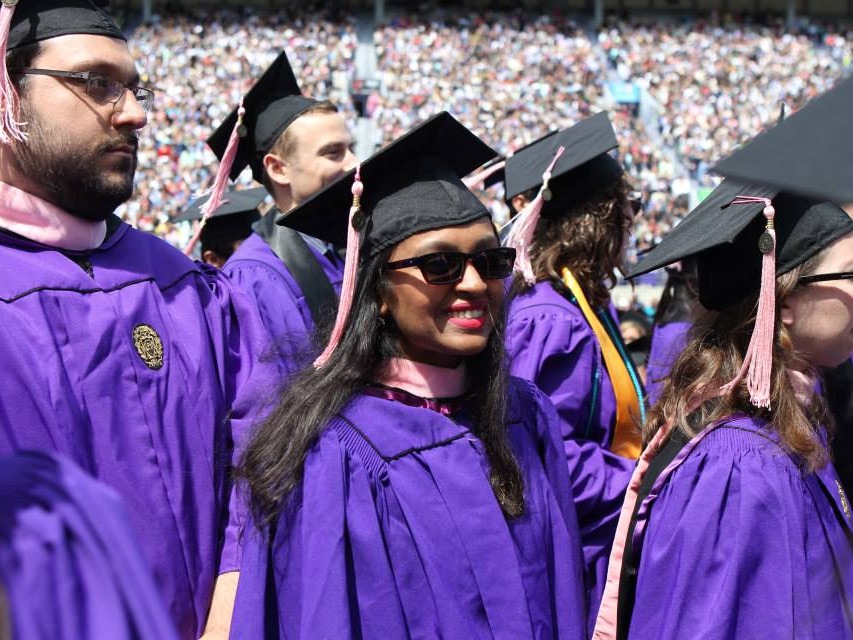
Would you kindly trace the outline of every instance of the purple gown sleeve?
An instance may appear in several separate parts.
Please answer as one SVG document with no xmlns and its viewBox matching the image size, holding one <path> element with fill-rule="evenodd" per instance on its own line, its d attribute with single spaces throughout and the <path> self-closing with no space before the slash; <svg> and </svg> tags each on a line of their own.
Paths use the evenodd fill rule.
<svg viewBox="0 0 853 640">
<path fill-rule="evenodd" d="M 222 351 L 224 360 L 222 368 L 228 389 L 228 397 L 232 399 L 231 410 L 228 416 L 228 432 L 231 437 L 230 465 L 235 464 L 254 429 L 274 407 L 276 393 L 281 381 L 281 372 L 279 360 L 269 357 L 270 340 L 248 298 L 221 274 L 216 273 L 214 283 L 222 309 L 223 322 L 227 323 L 227 329 L 224 333 L 227 343 Z M 218 572 L 223 573 L 238 570 L 240 565 L 240 532 L 248 520 L 245 510 L 235 492 L 229 492 L 227 519 Z"/>
<path fill-rule="evenodd" d="M 597 414 L 593 418 L 592 396 L 593 378 L 598 368 L 598 347 L 594 335 L 584 321 L 550 304 L 525 309 L 519 313 L 512 313 L 507 326 L 505 339 L 512 374 L 535 383 L 550 399 L 561 418 L 564 439 L 572 437 L 605 441 L 607 436 L 597 424 Z"/>
<path fill-rule="evenodd" d="M 311 350 L 311 333 L 313 329 L 307 324 L 298 300 L 285 278 L 273 269 L 257 261 L 239 261 L 232 264 L 226 264 L 224 271 L 237 287 L 248 295 L 257 310 L 259 317 L 283 363 L 283 373 L 290 374 L 298 370 L 309 361 L 308 355 Z"/>
<path fill-rule="evenodd" d="M 634 463 L 610 452 L 593 442 L 565 438 L 562 442 L 563 463 L 568 469 L 568 481 L 571 489 L 577 521 L 579 527 L 585 569 L 588 609 L 588 629 L 593 628 L 605 582 L 609 556 L 621 508 Z M 536 404 L 540 409 L 539 421 L 545 424 L 554 425 L 550 430 L 559 432 L 559 421 L 554 406 L 542 392 L 537 390 L 538 399 Z"/>
<path fill-rule="evenodd" d="M 140 550 L 139 543 L 122 503 L 114 492 L 59 455 L 33 451 L 23 451 L 0 459 L 0 590 L 8 603 L 13 637 L 30 640 L 132 640 L 138 638 L 178 639 L 177 634 Z"/>
<path fill-rule="evenodd" d="M 407 628 L 378 517 L 370 478 L 357 459 L 348 455 L 333 430 L 327 430 L 308 454 L 301 488 L 294 496 L 294 502 L 278 520 L 271 553 L 256 533 L 247 546 L 236 602 L 231 634 L 232 640 L 288 638 L 348 638 L 357 630 L 365 638 L 406 638 Z M 267 563 L 271 560 L 275 570 L 270 571 Z"/>
<path fill-rule="evenodd" d="M 810 600 L 796 595 L 807 588 L 807 492 L 800 474 L 792 460 L 773 444 L 770 453 L 757 435 L 731 429 L 721 429 L 710 435 L 675 471 L 653 504 L 642 548 L 634 610 L 630 626 L 629 638 L 660 640 L 690 638 L 728 640 L 734 638 L 780 638 L 817 639 L 810 631 L 811 607 L 800 606 Z"/>
</svg>

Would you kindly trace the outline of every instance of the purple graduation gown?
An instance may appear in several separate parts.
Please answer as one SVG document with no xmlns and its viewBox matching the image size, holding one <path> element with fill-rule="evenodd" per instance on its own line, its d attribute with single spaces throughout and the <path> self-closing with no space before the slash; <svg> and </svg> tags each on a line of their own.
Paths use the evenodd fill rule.
<svg viewBox="0 0 853 640">
<path fill-rule="evenodd" d="M 647 367 L 647 378 L 645 386 L 649 405 L 655 404 L 662 389 L 664 379 L 668 376 L 675 360 L 685 348 L 687 341 L 687 335 L 691 326 L 690 322 L 674 321 L 654 327 Z"/>
<path fill-rule="evenodd" d="M 553 407 L 540 392 L 524 381 L 513 379 L 510 392 L 509 429 L 511 444 L 524 476 L 526 508 L 524 516 L 507 521 L 492 492 L 482 442 L 469 430 L 470 420 L 463 411 L 451 420 L 436 411 L 359 393 L 327 427 L 307 454 L 303 479 L 290 505 L 279 518 L 271 547 L 255 532 L 248 532 L 231 633 L 231 639 L 320 638 L 583 638 L 587 636 L 577 515 L 572 500 L 572 484 L 586 480 L 583 468 L 570 480 Z"/>
<path fill-rule="evenodd" d="M 8 603 L 11 620 L 12 637 L 29 640 L 134 640 L 138 638 L 174 640 L 178 637 L 140 552 L 137 538 L 121 501 L 115 493 L 60 456 L 43 452 L 28 451 L 0 457 L 0 590 Z"/>
<path fill-rule="evenodd" d="M 161 593 L 182 638 L 195 638 L 202 632 L 217 572 L 239 568 L 235 525 L 226 529 L 232 438 L 238 441 L 254 424 L 263 408 L 262 398 L 276 382 L 276 367 L 260 358 L 269 341 L 244 296 L 214 269 L 194 263 L 159 239 L 121 223 L 98 249 L 74 255 L 83 268 L 57 250 L 0 232 L 0 352 L 3 356 L 0 383 L 0 454 L 24 448 L 58 451 L 119 493 L 123 500 Z"/>
<path fill-rule="evenodd" d="M 660 640 L 690 638 L 729 640 L 745 638 L 815 640 L 853 638 L 853 530 L 851 526 L 851 507 L 831 464 L 815 473 L 803 475 L 794 459 L 778 445 L 778 437 L 759 420 L 740 416 L 707 433 L 664 483 L 660 477 L 651 491 L 659 496 L 643 501 L 648 517 L 645 533 L 633 538 L 642 542 L 635 603 L 628 638 Z"/>
<path fill-rule="evenodd" d="M 535 286 L 512 299 L 509 309 L 505 343 L 511 362 L 512 374 L 531 381 L 544 391 L 556 407 L 563 424 L 564 436 L 593 441 L 607 447 L 612 440 L 616 416 L 616 403 L 613 388 L 606 370 L 597 338 L 578 307 L 553 288 L 550 282 L 539 282 Z"/>
<path fill-rule="evenodd" d="M 252 233 L 238 248 L 225 264 L 223 270 L 252 300 L 265 327 L 279 349 L 287 372 L 293 372 L 301 368 L 309 354 L 315 326 L 307 302 L 295 279 L 283 262 L 259 235 Z M 338 296 L 340 292 L 343 267 L 339 259 L 331 259 L 308 242 L 308 249 L 317 260 Z"/>
<path fill-rule="evenodd" d="M 574 488 L 575 501 L 586 500 L 597 505 L 581 519 L 582 542 L 589 588 L 590 624 L 594 623 L 605 582 L 609 556 L 624 495 L 635 463 L 610 452 L 606 447 L 612 438 L 616 415 L 615 395 L 603 361 L 597 338 L 578 308 L 545 281 L 511 300 L 505 340 L 512 374 L 533 382 L 546 394 L 556 407 L 565 449 L 570 461 L 576 450 L 581 454 L 580 465 L 584 467 L 588 482 Z"/>
</svg>

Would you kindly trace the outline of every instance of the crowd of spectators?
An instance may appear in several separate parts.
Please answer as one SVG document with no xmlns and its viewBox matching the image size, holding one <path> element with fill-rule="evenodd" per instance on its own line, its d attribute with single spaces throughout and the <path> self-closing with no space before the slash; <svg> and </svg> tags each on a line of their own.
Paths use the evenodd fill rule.
<svg viewBox="0 0 853 640">
<path fill-rule="evenodd" d="M 324 13 L 291 15 L 285 11 L 258 13 L 247 10 L 225 11 L 179 14 L 159 18 L 137 28 L 129 41 L 144 83 L 156 89 L 155 106 L 149 116 L 149 124 L 141 136 L 136 195 L 119 213 L 127 220 L 144 230 L 155 232 L 177 246 L 185 246 L 192 232 L 188 224 L 172 224 L 171 219 L 211 183 L 218 162 L 204 141 L 226 115 L 237 106 L 241 97 L 281 51 L 285 50 L 304 91 L 313 97 L 333 99 L 345 110 L 352 110 L 348 89 L 348 79 L 352 71 L 356 42 L 354 21 L 350 18 L 337 18 Z M 251 180 L 247 172 L 241 179 Z"/>
<path fill-rule="evenodd" d="M 829 87 L 851 61 L 851 45 L 845 34 L 813 30 L 798 35 L 786 33 L 777 26 L 717 26 L 703 22 L 611 23 L 595 33 L 564 17 L 517 14 L 434 14 L 427 18 L 396 18 L 374 30 L 378 76 L 366 108 L 384 145 L 438 110 L 447 109 L 504 155 L 547 133 L 604 109 L 610 113 L 620 143 L 619 156 L 637 189 L 644 191 L 645 209 L 636 221 L 632 255 L 653 246 L 687 213 L 697 186 L 712 185 L 706 168 L 776 119 L 782 99 L 792 110 Z M 141 142 L 137 196 L 121 210 L 127 220 L 181 247 L 191 234 L 188 225 L 174 225 L 169 220 L 209 184 L 218 162 L 203 142 L 280 51 L 286 50 L 305 94 L 331 99 L 355 119 L 352 90 L 364 81 L 355 71 L 357 39 L 355 17 L 301 9 L 299 13 L 228 10 L 162 17 L 137 28 L 130 40 L 145 82 L 157 88 L 157 100 Z M 638 117 L 636 105 L 616 104 L 607 86 L 615 80 L 640 86 L 658 107 L 655 118 Z M 500 219 L 509 214 L 499 190 L 480 194 Z"/>
<path fill-rule="evenodd" d="M 681 23 L 656 21 L 649 23 L 617 23 L 598 32 L 598 41 L 611 66 L 622 80 L 634 82 L 649 92 L 661 107 L 659 129 L 664 142 L 674 148 L 699 184 L 708 184 L 707 169 L 717 160 L 777 120 L 784 102 L 791 111 L 829 88 L 851 62 L 850 39 L 839 33 L 828 33 L 822 29 L 806 29 L 799 33 L 786 33 L 781 22 L 764 25 L 734 24 L 723 26 L 702 22 Z"/>
</svg>

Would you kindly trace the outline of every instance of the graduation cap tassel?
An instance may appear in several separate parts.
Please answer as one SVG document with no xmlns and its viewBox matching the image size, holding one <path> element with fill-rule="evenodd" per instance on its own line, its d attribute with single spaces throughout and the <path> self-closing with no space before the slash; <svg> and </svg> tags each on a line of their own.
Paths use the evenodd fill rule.
<svg viewBox="0 0 853 640">
<path fill-rule="evenodd" d="M 765 204 L 763 214 L 767 220 L 765 232 L 759 238 L 758 246 L 763 255 L 762 260 L 761 282 L 755 324 L 748 348 L 741 368 L 735 378 L 720 389 L 723 394 L 731 392 L 746 374 L 751 403 L 757 407 L 770 408 L 770 394 L 776 307 L 775 294 L 776 285 L 775 281 L 776 269 L 775 259 L 776 237 L 774 226 L 775 210 L 769 199 L 739 196 L 731 204 L 740 204 L 761 202 Z"/>
<path fill-rule="evenodd" d="M 0 144 L 10 144 L 13 140 L 22 141 L 26 140 L 26 134 L 22 128 L 23 123 L 18 121 L 19 111 L 19 98 L 4 62 L 0 66 L 0 111 L 2 111 L 2 118 L 0 118 Z M 18 0 L 2 0 L 2 7 L 0 7 L 0 56 L 5 60 L 11 23 Z"/>
<path fill-rule="evenodd" d="M 185 255 L 191 256 L 199 240 L 204 226 L 207 221 L 223 203 L 223 197 L 229 181 L 229 175 L 238 151 L 243 118 L 245 111 L 242 98 L 238 108 L 238 116 L 222 158 L 212 186 L 208 189 L 209 197 L 201 208 L 202 218 L 184 251 Z"/>
<path fill-rule="evenodd" d="M 544 202 L 551 199 L 551 193 L 548 186 L 554 166 L 565 150 L 565 146 L 559 146 L 552 160 L 543 174 L 543 183 L 536 197 L 518 214 L 518 218 L 507 238 L 506 246 L 515 248 L 517 252 L 515 266 L 516 271 L 521 272 L 526 283 L 531 286 L 535 284 L 535 275 L 532 268 L 529 252 L 538 223 Z"/>
<path fill-rule="evenodd" d="M 480 189 L 488 178 L 505 167 L 507 161 L 503 160 L 487 168 L 482 171 L 467 177 L 463 179 L 463 182 L 468 189 Z"/>
<path fill-rule="evenodd" d="M 319 368 L 325 365 L 340 342 L 351 308 L 354 296 L 356 276 L 360 253 L 360 233 L 366 223 L 366 218 L 361 209 L 360 200 L 363 190 L 360 173 L 360 165 L 356 165 L 354 180 L 351 190 L 353 197 L 349 215 L 349 222 L 347 230 L 347 247 L 344 271 L 341 288 L 341 294 L 335 323 L 327 346 L 314 362 L 314 367 Z"/>
</svg>

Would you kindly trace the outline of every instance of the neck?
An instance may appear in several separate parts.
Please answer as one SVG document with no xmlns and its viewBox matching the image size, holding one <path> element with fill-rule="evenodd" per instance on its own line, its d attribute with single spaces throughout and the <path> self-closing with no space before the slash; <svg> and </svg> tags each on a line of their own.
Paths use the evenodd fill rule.
<svg viewBox="0 0 853 640">
<path fill-rule="evenodd" d="M 422 398 L 452 398 L 461 396 L 468 391 L 471 385 L 466 366 L 464 361 L 454 368 L 446 368 L 399 358 L 392 358 L 387 362 L 380 375 L 379 382 L 387 386 L 399 388 Z"/>
<path fill-rule="evenodd" d="M 91 250 L 100 246 L 106 235 L 106 221 L 90 221 L 79 218 L 38 197 L 4 182 L 0 182 L 0 227 L 34 242 L 60 249 L 75 251 Z"/>
</svg>

